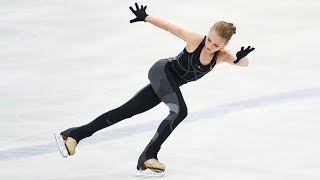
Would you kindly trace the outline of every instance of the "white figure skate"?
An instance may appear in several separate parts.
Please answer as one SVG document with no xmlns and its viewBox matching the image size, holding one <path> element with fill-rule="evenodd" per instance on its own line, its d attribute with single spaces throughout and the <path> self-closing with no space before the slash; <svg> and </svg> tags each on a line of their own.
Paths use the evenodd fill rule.
<svg viewBox="0 0 320 180">
<path fill-rule="evenodd" d="M 77 142 L 73 138 L 64 136 L 56 133 L 54 133 L 55 138 L 60 152 L 62 156 L 66 158 L 67 157 L 75 154 L 75 149 L 77 145 Z"/>
<path fill-rule="evenodd" d="M 150 159 L 145 162 L 144 163 L 142 167 L 135 173 L 136 176 L 149 177 L 163 177 L 164 175 L 165 165 L 157 160 L 158 159 Z"/>
</svg>

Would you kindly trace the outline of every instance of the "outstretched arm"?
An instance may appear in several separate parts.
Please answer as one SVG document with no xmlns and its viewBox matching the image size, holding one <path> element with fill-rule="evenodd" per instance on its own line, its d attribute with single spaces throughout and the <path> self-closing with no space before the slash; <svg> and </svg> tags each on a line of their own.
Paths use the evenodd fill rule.
<svg viewBox="0 0 320 180">
<path fill-rule="evenodd" d="M 198 40 L 201 35 L 194 32 L 192 32 L 177 26 L 167 21 L 154 16 L 151 16 L 146 13 L 146 10 L 147 6 L 143 6 L 139 7 L 137 3 L 135 3 L 136 10 L 134 10 L 131 6 L 129 7 L 132 12 L 136 15 L 136 18 L 131 20 L 130 23 L 138 22 L 139 21 L 143 21 L 148 22 L 152 24 L 157 27 L 169 32 L 183 40 L 188 44 L 191 44 L 198 43 Z"/>
<path fill-rule="evenodd" d="M 146 21 L 152 24 L 157 27 L 169 32 L 183 40 L 187 43 L 190 44 L 197 43 L 197 41 L 200 35 L 194 32 L 186 30 L 167 21 L 154 16 L 147 16 L 145 19 Z"/>
</svg>

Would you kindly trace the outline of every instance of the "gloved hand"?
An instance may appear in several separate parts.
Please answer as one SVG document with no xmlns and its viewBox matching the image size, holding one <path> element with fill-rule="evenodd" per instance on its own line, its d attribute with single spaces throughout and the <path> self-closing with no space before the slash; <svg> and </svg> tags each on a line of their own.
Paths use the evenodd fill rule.
<svg viewBox="0 0 320 180">
<path fill-rule="evenodd" d="M 131 6 L 129 7 L 132 12 L 136 15 L 136 16 L 137 17 L 131 20 L 130 19 L 130 23 L 132 23 L 140 21 L 145 21 L 145 19 L 148 15 L 147 13 L 146 15 L 146 10 L 147 6 L 143 6 L 142 4 L 140 9 L 137 3 L 135 3 L 136 9 L 135 11 Z"/>
<path fill-rule="evenodd" d="M 236 64 L 243 58 L 246 56 L 255 49 L 255 48 L 248 46 L 245 50 L 243 46 L 241 49 L 241 50 L 236 53 L 236 55 L 237 59 L 232 63 Z"/>
</svg>

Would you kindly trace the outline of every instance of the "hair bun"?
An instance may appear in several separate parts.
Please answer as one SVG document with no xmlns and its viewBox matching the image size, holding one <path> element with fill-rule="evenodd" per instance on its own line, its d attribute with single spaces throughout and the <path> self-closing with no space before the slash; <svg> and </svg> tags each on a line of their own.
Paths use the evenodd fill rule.
<svg viewBox="0 0 320 180">
<path fill-rule="evenodd" d="M 234 24 L 232 23 L 228 23 L 231 28 L 233 32 L 233 34 L 236 34 L 236 28 Z"/>
</svg>

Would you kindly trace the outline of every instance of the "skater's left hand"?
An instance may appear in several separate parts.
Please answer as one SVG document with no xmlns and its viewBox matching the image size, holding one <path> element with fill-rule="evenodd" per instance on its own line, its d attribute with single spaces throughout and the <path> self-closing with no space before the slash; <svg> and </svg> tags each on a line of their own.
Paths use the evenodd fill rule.
<svg viewBox="0 0 320 180">
<path fill-rule="evenodd" d="M 237 59 L 232 63 L 236 64 L 243 58 L 246 56 L 256 48 L 251 47 L 253 48 L 250 47 L 252 46 L 248 46 L 245 50 L 243 46 L 241 49 L 241 50 L 236 53 L 236 55 Z"/>
</svg>

